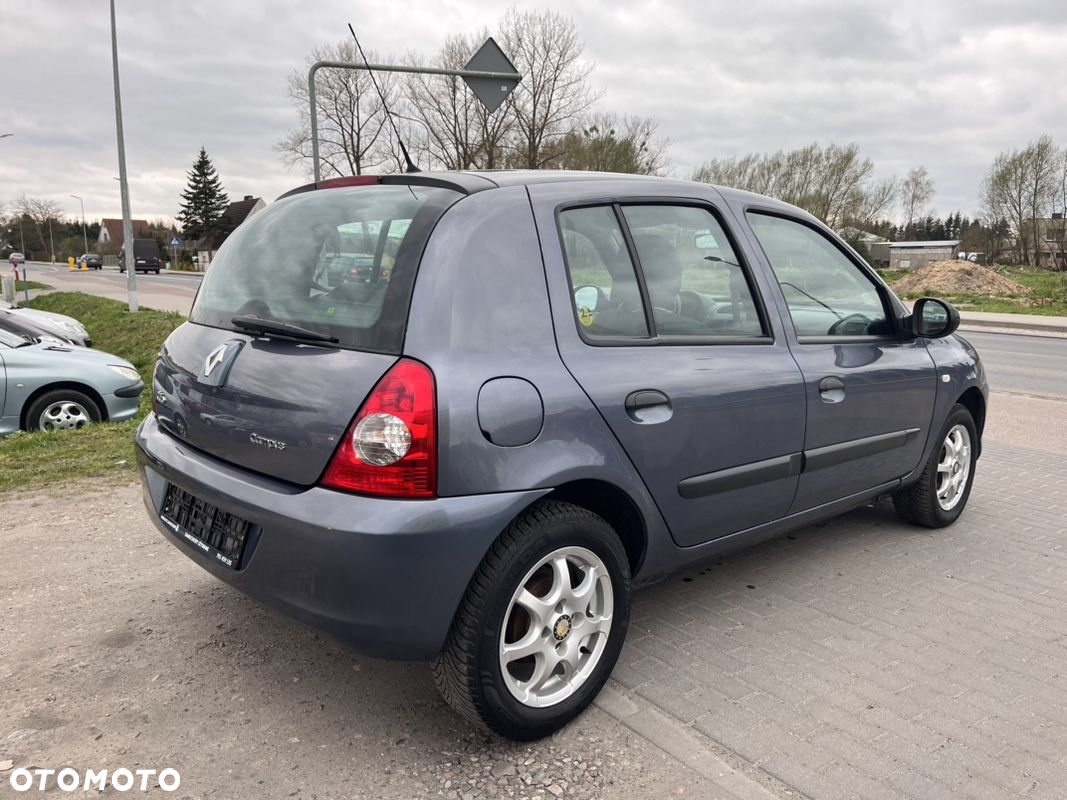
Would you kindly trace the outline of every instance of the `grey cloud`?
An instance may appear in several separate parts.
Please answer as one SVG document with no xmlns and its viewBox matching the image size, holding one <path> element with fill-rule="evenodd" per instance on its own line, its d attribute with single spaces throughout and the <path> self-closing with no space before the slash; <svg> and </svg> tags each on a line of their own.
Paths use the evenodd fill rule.
<svg viewBox="0 0 1067 800">
<path fill-rule="evenodd" d="M 697 0 L 553 2 L 543 4 L 573 16 L 596 69 L 591 79 L 604 92 L 603 109 L 653 116 L 671 139 L 674 172 L 685 177 L 704 159 L 799 146 L 814 141 L 857 141 L 882 175 L 901 174 L 918 163 L 926 165 L 937 182 L 939 208 L 974 211 L 979 181 L 994 154 L 1047 132 L 1067 140 L 1067 50 L 1062 45 L 1067 28 L 1061 0 L 1004 3 L 997 0 L 905 0 L 877 5 L 846 0 L 711 2 Z M 278 0 L 190 0 L 180 3 L 117 1 L 125 125 L 134 212 L 137 216 L 174 216 L 186 174 L 200 145 L 207 147 L 231 196 L 258 194 L 269 200 L 305 180 L 299 169 L 287 172 L 272 147 L 297 120 L 286 94 L 286 79 L 316 44 L 342 39 L 351 20 L 367 46 L 384 53 L 432 55 L 448 34 L 492 27 L 510 4 L 474 0 L 292 3 Z M 18 59 L 4 61 L 1 131 L 17 135 L 0 141 L 0 203 L 23 192 L 54 198 L 72 213 L 77 203 L 68 194 L 82 194 L 89 216 L 117 215 L 118 199 L 108 17 L 106 3 L 0 0 L 3 30 L 17 31 Z"/>
</svg>

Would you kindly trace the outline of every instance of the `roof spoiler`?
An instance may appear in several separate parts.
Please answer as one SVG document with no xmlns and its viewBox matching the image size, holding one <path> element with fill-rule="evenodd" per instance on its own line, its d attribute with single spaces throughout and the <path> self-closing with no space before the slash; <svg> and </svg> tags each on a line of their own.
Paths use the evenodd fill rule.
<svg viewBox="0 0 1067 800">
<path fill-rule="evenodd" d="M 333 178 L 310 183 L 290 190 L 279 196 L 278 200 L 306 192 L 325 189 L 372 185 L 401 185 L 445 188 L 465 194 L 471 194 L 477 191 L 496 187 L 495 183 L 479 176 L 450 173 L 434 175 L 426 173 L 413 173 L 411 174 L 365 175 Z"/>
</svg>

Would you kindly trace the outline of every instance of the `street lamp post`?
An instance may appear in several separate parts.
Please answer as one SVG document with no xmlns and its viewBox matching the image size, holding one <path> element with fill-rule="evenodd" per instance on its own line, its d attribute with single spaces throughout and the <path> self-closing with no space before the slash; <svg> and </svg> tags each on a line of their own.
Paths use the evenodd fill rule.
<svg viewBox="0 0 1067 800">
<path fill-rule="evenodd" d="M 116 123 L 120 189 L 123 218 L 123 256 L 126 266 L 129 312 L 135 312 L 139 310 L 137 294 L 135 262 L 133 251 L 133 230 L 128 188 L 122 118 L 120 84 L 117 51 L 117 41 L 114 0 L 110 0 L 110 12 Z"/>
<path fill-rule="evenodd" d="M 83 231 L 83 235 L 84 253 L 88 254 L 87 237 L 84 212 L 84 204 L 81 196 L 69 195 L 73 198 L 78 199 L 81 207 L 81 219 Z"/>
</svg>

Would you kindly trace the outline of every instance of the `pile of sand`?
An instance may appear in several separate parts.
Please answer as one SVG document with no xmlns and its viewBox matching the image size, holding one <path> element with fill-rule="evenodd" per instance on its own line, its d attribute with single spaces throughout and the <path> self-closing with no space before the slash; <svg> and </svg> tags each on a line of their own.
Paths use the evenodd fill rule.
<svg viewBox="0 0 1067 800">
<path fill-rule="evenodd" d="M 987 268 L 962 260 L 936 262 L 905 276 L 891 286 L 900 295 L 928 294 L 937 296 L 974 295 L 997 297 L 1025 297 L 1031 293 L 1028 288 Z"/>
</svg>

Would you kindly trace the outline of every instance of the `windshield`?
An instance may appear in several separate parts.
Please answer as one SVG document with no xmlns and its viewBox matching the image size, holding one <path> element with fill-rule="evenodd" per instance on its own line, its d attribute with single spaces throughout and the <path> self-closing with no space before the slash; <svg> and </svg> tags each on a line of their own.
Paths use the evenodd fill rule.
<svg viewBox="0 0 1067 800">
<path fill-rule="evenodd" d="M 241 225 L 224 244 L 210 266 L 189 318 L 192 322 L 232 330 L 242 329 L 232 323 L 234 316 L 251 317 L 294 325 L 338 339 L 339 346 L 393 354 L 401 353 L 409 303 L 418 264 L 430 232 L 442 213 L 463 194 L 434 186 L 373 186 L 308 191 L 277 202 Z"/>
<path fill-rule="evenodd" d="M 26 339 L 2 329 L 0 329 L 0 346 L 9 348 L 13 348 L 25 345 L 29 343 Z"/>
</svg>

